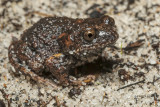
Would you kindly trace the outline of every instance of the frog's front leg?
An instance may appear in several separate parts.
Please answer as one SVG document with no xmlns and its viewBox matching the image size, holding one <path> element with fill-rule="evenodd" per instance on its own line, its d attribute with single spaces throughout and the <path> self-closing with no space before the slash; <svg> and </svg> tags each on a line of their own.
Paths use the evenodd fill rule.
<svg viewBox="0 0 160 107">
<path fill-rule="evenodd" d="M 67 58 L 69 57 L 67 57 L 63 54 L 61 53 L 57 53 L 59 54 L 55 54 L 48 58 L 45 63 L 47 68 L 49 69 L 49 72 L 51 72 L 53 76 L 57 78 L 59 80 L 60 84 L 65 86 L 69 85 L 69 76 L 68 74 L 70 69 L 72 65 L 72 62 Z"/>
<path fill-rule="evenodd" d="M 46 63 L 46 66 L 52 74 L 55 77 L 59 80 L 60 84 L 61 85 L 65 86 L 70 85 L 83 85 L 83 83 L 87 83 L 92 81 L 95 76 L 90 76 L 92 75 L 87 76 L 85 79 L 81 80 L 74 80 L 73 78 L 69 77 L 69 70 L 71 70 L 72 66 L 75 66 L 75 62 L 74 61 L 73 63 L 71 58 L 73 57 L 65 56 L 64 54 L 60 53 L 56 54 L 55 54 L 50 57 L 47 59 L 45 65 Z"/>
</svg>

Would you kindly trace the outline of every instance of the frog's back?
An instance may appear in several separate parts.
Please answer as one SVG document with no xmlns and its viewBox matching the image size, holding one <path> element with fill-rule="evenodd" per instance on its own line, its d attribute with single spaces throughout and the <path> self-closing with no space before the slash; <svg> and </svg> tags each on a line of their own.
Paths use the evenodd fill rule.
<svg viewBox="0 0 160 107">
<path fill-rule="evenodd" d="M 69 25 L 68 23 L 70 23 L 71 19 L 62 17 L 63 18 L 51 17 L 46 17 L 48 18 L 43 18 L 36 23 L 31 27 L 22 33 L 24 34 L 21 35 L 21 39 L 17 41 L 13 41 L 10 46 L 9 49 L 9 59 L 12 65 L 14 65 L 16 60 L 19 64 L 25 63 L 25 65 L 26 65 L 33 70 L 37 71 L 38 70 L 39 72 L 40 68 L 42 71 L 44 68 L 45 59 L 54 54 L 62 52 L 61 51 L 60 47 L 58 44 L 57 40 L 59 35 L 63 33 L 63 32 L 67 32 Z"/>
</svg>

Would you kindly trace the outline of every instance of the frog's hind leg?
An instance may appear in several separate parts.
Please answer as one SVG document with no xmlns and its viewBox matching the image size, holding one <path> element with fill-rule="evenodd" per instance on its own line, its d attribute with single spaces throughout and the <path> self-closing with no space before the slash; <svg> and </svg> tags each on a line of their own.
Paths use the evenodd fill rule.
<svg viewBox="0 0 160 107">
<path fill-rule="evenodd" d="M 35 81 L 39 81 L 37 82 L 41 83 L 45 85 L 49 85 L 53 87 L 55 90 L 57 87 L 58 86 L 47 79 L 45 79 L 42 77 L 41 77 L 35 73 L 30 69 L 29 70 L 26 66 L 25 68 L 25 65 L 19 63 L 19 59 L 18 59 L 14 50 L 14 44 L 12 43 L 9 48 L 8 51 L 9 62 L 13 65 L 11 66 L 15 66 L 14 67 L 17 72 L 20 71 L 21 73 L 30 77 Z"/>
<path fill-rule="evenodd" d="M 56 89 L 57 87 L 58 86 L 47 79 L 44 78 L 38 75 L 29 69 L 25 68 L 26 67 L 22 67 L 18 69 L 22 72 L 22 73 L 31 77 L 34 81 L 38 81 L 38 82 L 48 86 L 51 86 Z"/>
</svg>

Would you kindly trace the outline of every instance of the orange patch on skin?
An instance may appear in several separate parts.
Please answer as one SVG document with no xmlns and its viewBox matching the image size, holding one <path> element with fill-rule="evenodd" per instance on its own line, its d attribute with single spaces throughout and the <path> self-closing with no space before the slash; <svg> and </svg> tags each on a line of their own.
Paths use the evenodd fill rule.
<svg viewBox="0 0 160 107">
<path fill-rule="evenodd" d="M 63 54 L 61 53 L 57 53 L 59 54 L 55 54 L 52 56 L 57 57 L 59 57 Z"/>
<path fill-rule="evenodd" d="M 92 81 L 91 79 L 88 79 L 83 81 L 86 83 L 88 83 Z"/>
<path fill-rule="evenodd" d="M 25 67 L 21 67 L 20 70 L 21 71 L 22 71 L 26 74 L 27 71 Z"/>
<path fill-rule="evenodd" d="M 56 54 L 55 54 L 48 58 L 47 61 L 54 59 L 55 57 L 59 57 L 63 54 L 62 53 L 58 53 Z"/>
<path fill-rule="evenodd" d="M 84 21 L 81 19 L 77 19 L 76 23 L 82 23 Z"/>
<path fill-rule="evenodd" d="M 68 48 L 72 43 L 72 42 L 70 38 L 70 37 L 69 35 L 67 40 L 65 40 L 65 44 Z"/>
<path fill-rule="evenodd" d="M 61 36 L 60 34 L 58 38 L 63 38 L 61 37 L 68 35 L 66 33 L 62 33 Z"/>
</svg>

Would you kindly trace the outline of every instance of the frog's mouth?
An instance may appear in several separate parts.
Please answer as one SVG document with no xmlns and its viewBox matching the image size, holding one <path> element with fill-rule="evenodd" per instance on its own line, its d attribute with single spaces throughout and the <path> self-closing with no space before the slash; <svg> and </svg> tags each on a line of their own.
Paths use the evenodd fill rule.
<svg viewBox="0 0 160 107">
<path fill-rule="evenodd" d="M 89 47 L 85 46 L 87 47 L 81 47 L 76 50 L 76 53 L 79 54 L 84 55 L 82 56 L 95 55 L 93 56 L 101 55 L 101 54 L 106 47 L 109 46 L 113 46 L 114 44 L 115 43 L 110 44 L 109 42 L 109 44 L 103 43 L 99 44 L 97 44 L 93 46 L 87 46 Z"/>
</svg>

